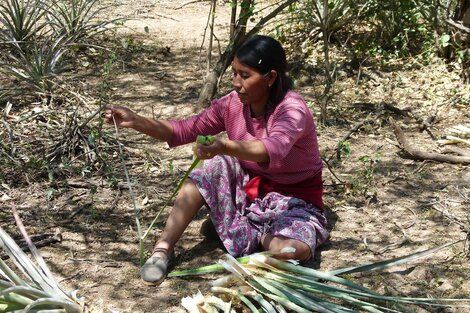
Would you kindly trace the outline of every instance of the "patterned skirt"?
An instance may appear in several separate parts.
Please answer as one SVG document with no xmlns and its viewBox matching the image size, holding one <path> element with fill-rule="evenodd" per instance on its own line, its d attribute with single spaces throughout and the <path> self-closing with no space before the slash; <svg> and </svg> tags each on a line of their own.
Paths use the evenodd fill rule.
<svg viewBox="0 0 470 313">
<path fill-rule="evenodd" d="M 230 254 L 236 257 L 253 253 L 259 248 L 262 235 L 268 233 L 274 236 L 280 236 L 301 241 L 310 247 L 312 257 L 316 247 L 326 241 L 329 234 L 326 228 L 327 222 L 323 212 L 309 203 L 297 198 L 285 196 L 275 192 L 270 192 L 262 198 L 257 198 L 251 202 L 247 198 L 244 188 L 250 179 L 249 175 L 245 172 L 236 158 L 225 156 L 217 156 L 212 159 L 204 161 L 204 165 L 193 170 L 189 176 L 199 189 L 210 211 L 210 217 L 219 236 L 225 247 Z"/>
</svg>

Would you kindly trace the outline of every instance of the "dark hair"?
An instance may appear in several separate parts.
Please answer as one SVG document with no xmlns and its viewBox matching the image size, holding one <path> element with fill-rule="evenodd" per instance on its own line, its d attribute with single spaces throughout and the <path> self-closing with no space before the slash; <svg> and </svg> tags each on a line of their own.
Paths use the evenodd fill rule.
<svg viewBox="0 0 470 313">
<path fill-rule="evenodd" d="M 281 102 L 288 91 L 293 88 L 292 80 L 287 75 L 287 64 L 285 51 L 280 43 L 272 37 L 261 35 L 254 35 L 245 40 L 238 48 L 234 56 L 239 59 L 240 62 L 259 71 L 263 75 L 268 73 L 272 70 L 277 71 L 277 77 L 271 88 L 271 92 L 268 101 L 268 111 L 273 110 Z"/>
</svg>

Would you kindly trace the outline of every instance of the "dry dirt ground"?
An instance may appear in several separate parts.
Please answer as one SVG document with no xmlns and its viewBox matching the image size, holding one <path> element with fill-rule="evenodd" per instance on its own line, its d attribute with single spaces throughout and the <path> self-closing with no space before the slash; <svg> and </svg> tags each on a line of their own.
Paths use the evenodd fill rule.
<svg viewBox="0 0 470 313">
<path fill-rule="evenodd" d="M 318 126 L 320 148 L 325 159 L 330 161 L 331 170 L 325 165 L 325 199 L 331 232 L 330 240 L 320 248 L 314 260 L 307 265 L 324 271 L 397 257 L 465 238 L 470 224 L 470 175 L 468 166 L 428 161 L 415 161 L 402 157 L 387 117 L 392 116 L 402 128 L 413 147 L 430 152 L 441 149 L 413 117 L 400 115 L 370 104 L 388 103 L 400 108 L 412 108 L 423 118 L 436 115 L 430 132 L 438 138 L 444 136 L 451 126 L 470 121 L 469 87 L 461 84 L 457 71 L 436 60 L 431 66 L 396 62 L 383 71 L 372 66 L 364 68 L 357 85 L 358 73 L 344 70 L 335 87 L 337 92 L 330 105 L 329 126 Z M 109 312 L 185 312 L 180 303 L 181 299 L 198 291 L 209 293 L 209 284 L 217 275 L 168 279 L 159 287 L 145 286 L 139 279 L 139 259 L 132 203 L 127 189 L 110 188 L 106 183 L 78 177 L 53 197 L 46 198 L 47 183 L 32 183 L 13 187 L 13 182 L 5 181 L 0 190 L 0 217 L 2 226 L 14 232 L 13 220 L 8 209 L 13 203 L 17 206 L 28 230 L 34 235 L 60 231 L 63 241 L 39 249 L 60 282 L 68 289 L 78 289 L 92 309 Z M 191 115 L 205 72 L 205 64 L 199 64 L 199 50 L 208 13 L 208 2 L 195 3 L 179 8 L 184 1 L 131 0 L 118 2 L 109 12 L 110 16 L 135 17 L 117 35 L 133 40 L 136 52 L 125 60 L 119 60 L 112 72 L 112 104 L 129 106 L 140 113 L 158 118 L 173 118 Z M 461 242 L 420 261 L 357 278 L 358 282 L 387 293 L 438 297 L 470 298 L 470 268 L 467 242 Z M 191 162 L 191 149 L 187 146 L 170 150 L 163 144 L 132 131 L 120 130 L 119 137 L 125 147 L 126 160 L 137 204 L 142 210 L 144 227 L 149 223 Z M 225 254 L 218 242 L 205 239 L 199 234 L 199 227 L 208 212 L 203 210 L 189 227 L 177 247 L 175 269 L 185 269 L 214 263 Z M 313 76 L 309 83 L 299 84 L 298 88 L 318 118 L 318 83 Z M 363 126 L 348 138 L 351 156 L 342 155 L 341 162 L 333 162 L 336 145 L 356 124 L 368 120 Z M 216 27 L 218 37 L 222 40 L 227 36 L 229 5 L 219 5 Z M 163 225 L 162 218 L 157 224 L 156 237 Z M 124 171 L 116 178 L 125 185 Z M 146 247 L 151 248 L 153 238 L 148 238 Z M 93 183 L 98 186 L 95 193 L 90 192 Z M 109 126 L 107 131 L 114 136 L 114 130 Z M 115 163 L 120 164 L 116 153 Z"/>
</svg>

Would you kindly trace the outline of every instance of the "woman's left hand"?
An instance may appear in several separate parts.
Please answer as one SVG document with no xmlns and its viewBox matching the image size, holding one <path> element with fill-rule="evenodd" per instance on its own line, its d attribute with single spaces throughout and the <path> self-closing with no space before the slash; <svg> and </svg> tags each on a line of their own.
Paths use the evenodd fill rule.
<svg viewBox="0 0 470 313">
<path fill-rule="evenodd" d="M 214 137 L 214 141 L 211 143 L 207 140 L 205 144 L 199 144 L 199 142 L 196 146 L 195 153 L 198 158 L 203 159 L 210 159 L 219 154 L 224 154 L 225 148 L 224 140 L 216 137 Z"/>
</svg>

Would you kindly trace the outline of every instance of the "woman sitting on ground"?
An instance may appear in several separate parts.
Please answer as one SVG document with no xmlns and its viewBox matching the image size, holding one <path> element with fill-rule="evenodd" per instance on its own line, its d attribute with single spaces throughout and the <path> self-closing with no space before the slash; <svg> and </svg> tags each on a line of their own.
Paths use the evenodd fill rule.
<svg viewBox="0 0 470 313">
<path fill-rule="evenodd" d="M 280 253 L 274 257 L 306 261 L 313 257 L 315 248 L 326 240 L 328 235 L 322 200 L 322 162 L 320 158 L 315 125 L 312 114 L 301 96 L 292 90 L 292 84 L 286 73 L 287 66 L 285 52 L 280 43 L 271 37 L 258 35 L 248 38 L 237 50 L 232 65 L 234 91 L 212 102 L 202 113 L 184 120 L 154 120 L 139 115 L 124 107 L 111 107 L 106 110 L 105 117 L 108 123 L 116 122 L 117 126 L 131 128 L 165 142 L 172 147 L 195 142 L 197 135 L 215 135 L 225 131 L 228 139 L 216 138 L 213 143 L 204 145 L 198 144 L 195 152 L 198 157 L 205 160 L 203 167 L 193 170 L 177 196 L 162 233 L 156 243 L 152 255 L 140 270 L 142 279 L 147 283 L 160 284 L 166 276 L 169 263 L 173 257 L 175 246 L 190 222 L 204 205 L 209 208 L 211 221 L 226 250 L 235 257 L 250 254 L 258 250 L 280 251 L 286 247 L 294 247 L 296 252 Z"/>
</svg>

